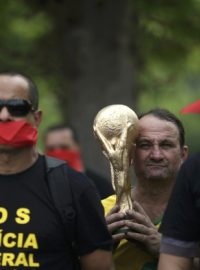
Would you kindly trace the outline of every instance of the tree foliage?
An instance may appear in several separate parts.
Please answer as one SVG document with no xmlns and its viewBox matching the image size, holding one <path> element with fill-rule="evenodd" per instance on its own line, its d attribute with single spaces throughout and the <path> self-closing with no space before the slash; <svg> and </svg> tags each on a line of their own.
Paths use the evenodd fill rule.
<svg viewBox="0 0 200 270">
<path fill-rule="evenodd" d="M 1 25 L 0 34 L 0 70 L 12 69 L 25 71 L 34 77 L 42 90 L 43 102 L 46 112 L 53 115 L 45 122 L 46 126 L 50 121 L 57 121 L 62 116 L 52 117 L 57 115 L 56 111 L 59 107 L 64 119 L 73 121 L 81 135 L 87 150 L 89 146 L 86 141 L 91 139 L 90 135 L 93 116 L 101 107 L 113 103 L 123 102 L 139 110 L 144 110 L 152 106 L 163 104 L 167 104 L 176 111 L 178 107 L 185 103 L 191 93 L 188 89 L 192 89 L 192 96 L 196 97 L 200 84 L 198 70 L 198 58 L 194 55 L 199 55 L 200 27 L 200 0 L 155 0 L 151 1 L 143 0 L 66 0 L 37 0 L 33 1 L 17 0 L 0 1 L 1 14 L 0 21 Z M 170 99 L 174 94 L 174 89 L 183 94 L 178 96 L 181 104 L 177 104 L 176 99 Z M 91 153 L 90 161 L 94 159 Z M 55 94 L 58 102 L 54 101 Z"/>
</svg>

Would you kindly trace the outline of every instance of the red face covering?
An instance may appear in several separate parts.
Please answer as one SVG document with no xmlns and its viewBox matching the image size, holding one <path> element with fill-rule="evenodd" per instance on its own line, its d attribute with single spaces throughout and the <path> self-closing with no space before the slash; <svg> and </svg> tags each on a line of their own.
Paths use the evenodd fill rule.
<svg viewBox="0 0 200 270">
<path fill-rule="evenodd" d="M 69 166 L 78 171 L 82 172 L 83 170 L 83 165 L 81 160 L 81 156 L 79 151 L 75 151 L 63 149 L 53 149 L 55 150 L 47 151 L 46 154 L 48 155 L 62 160 L 66 161 Z"/>
<path fill-rule="evenodd" d="M 22 147 L 35 145 L 37 141 L 37 133 L 38 135 L 37 129 L 27 122 L 23 120 L 19 120 L 19 121 L 0 122 L 0 145 L 9 145 L 18 148 L 22 148 Z"/>
</svg>

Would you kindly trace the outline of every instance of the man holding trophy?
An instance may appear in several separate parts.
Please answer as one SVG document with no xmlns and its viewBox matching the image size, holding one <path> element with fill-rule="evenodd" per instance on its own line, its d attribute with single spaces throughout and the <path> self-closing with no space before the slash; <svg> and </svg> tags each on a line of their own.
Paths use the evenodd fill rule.
<svg viewBox="0 0 200 270">
<path fill-rule="evenodd" d="M 167 110 L 159 109 L 152 110 L 140 116 L 138 120 L 134 112 L 124 105 L 113 105 L 106 107 L 97 114 L 94 123 L 94 132 L 101 145 L 103 152 L 110 162 L 113 187 L 117 194 L 102 201 L 106 212 L 106 219 L 109 231 L 111 232 L 116 247 L 114 251 L 114 255 L 115 265 L 117 270 L 150 270 L 157 268 L 157 260 L 159 252 L 160 236 L 158 229 L 163 213 L 165 209 L 180 166 L 187 156 L 187 148 L 184 143 L 184 129 L 179 119 Z M 133 165 L 136 177 L 136 185 L 131 188 L 131 182 L 129 178 L 129 171 L 131 163 Z"/>
</svg>

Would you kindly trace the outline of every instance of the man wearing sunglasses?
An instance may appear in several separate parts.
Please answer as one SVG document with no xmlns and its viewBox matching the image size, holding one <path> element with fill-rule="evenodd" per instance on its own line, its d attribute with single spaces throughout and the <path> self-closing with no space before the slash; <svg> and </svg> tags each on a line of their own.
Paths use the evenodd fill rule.
<svg viewBox="0 0 200 270">
<path fill-rule="evenodd" d="M 42 114 L 38 107 L 38 93 L 35 85 L 29 77 L 16 73 L 1 73 L 0 76 L 0 269 L 23 269 L 55 270 L 74 269 L 72 252 L 71 247 L 67 241 L 63 226 L 52 199 L 46 179 L 47 175 L 46 168 L 45 157 L 39 154 L 36 147 L 37 137 L 37 131 L 42 118 Z M 76 235 L 77 239 L 77 253 L 80 258 L 82 268 L 88 270 L 106 270 L 112 268 L 111 243 L 111 238 L 107 230 L 99 197 L 96 195 L 96 191 L 94 187 L 84 175 L 68 168 L 68 179 L 73 183 L 72 188 L 76 198 L 76 208 L 75 212 L 76 218 L 79 222 L 75 224 Z"/>
</svg>

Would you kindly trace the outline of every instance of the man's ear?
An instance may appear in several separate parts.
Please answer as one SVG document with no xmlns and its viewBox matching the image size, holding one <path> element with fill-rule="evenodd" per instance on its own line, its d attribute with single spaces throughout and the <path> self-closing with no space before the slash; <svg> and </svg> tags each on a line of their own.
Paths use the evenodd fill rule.
<svg viewBox="0 0 200 270">
<path fill-rule="evenodd" d="M 182 161 L 185 161 L 187 158 L 189 153 L 189 149 L 187 145 L 184 145 L 182 148 L 182 155 L 181 153 L 182 157 Z"/>
<path fill-rule="evenodd" d="M 34 116 L 35 124 L 36 127 L 39 127 L 40 124 L 42 119 L 42 111 L 40 110 L 38 110 L 34 112 Z"/>
</svg>

